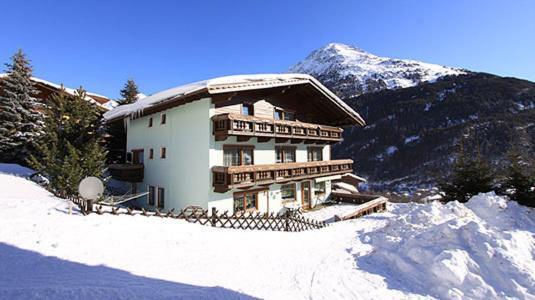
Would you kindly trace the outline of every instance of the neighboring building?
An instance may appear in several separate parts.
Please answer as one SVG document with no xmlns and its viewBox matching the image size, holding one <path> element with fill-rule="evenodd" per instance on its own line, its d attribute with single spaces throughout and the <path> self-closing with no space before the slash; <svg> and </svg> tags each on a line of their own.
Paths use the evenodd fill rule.
<svg viewBox="0 0 535 300">
<path fill-rule="evenodd" d="M 279 212 L 285 207 L 312 207 L 328 198 L 331 190 L 331 180 L 340 179 L 341 175 L 352 172 L 353 160 L 331 160 L 331 145 L 342 140 L 342 126 L 364 126 L 365 122 L 360 116 L 318 81 L 308 75 L 298 74 L 265 74 L 221 77 L 173 88 L 147 97 L 129 105 L 120 106 L 105 114 L 108 124 L 125 127 L 127 139 L 128 163 L 111 165 L 110 170 L 114 178 L 130 182 L 136 192 L 149 192 L 148 196 L 137 199 L 137 205 L 153 209 L 180 209 L 190 205 L 229 211 L 256 210 L 264 212 Z"/>
<path fill-rule="evenodd" d="M 61 90 L 62 86 L 68 94 L 74 95 L 75 89 L 70 88 L 35 77 L 31 77 L 35 87 L 38 91 L 37 98 L 46 101 L 50 95 Z M 86 92 L 86 100 L 94 104 L 98 107 L 106 111 L 111 110 L 119 104 L 117 102 L 106 97 L 101 95 L 89 92 Z M 0 80 L 8 74 L 0 73 Z"/>
</svg>

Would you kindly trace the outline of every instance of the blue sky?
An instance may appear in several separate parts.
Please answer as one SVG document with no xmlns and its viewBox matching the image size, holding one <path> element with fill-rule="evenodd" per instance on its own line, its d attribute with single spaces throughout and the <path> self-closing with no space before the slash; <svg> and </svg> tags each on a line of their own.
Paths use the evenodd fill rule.
<svg viewBox="0 0 535 300">
<path fill-rule="evenodd" d="M 415 0 L 399 1 L 222 1 L 4 1 L 0 2 L 0 62 L 5 63 L 18 48 L 22 48 L 33 61 L 35 76 L 72 87 L 83 85 L 89 90 L 115 98 L 127 78 L 133 78 L 144 93 L 148 94 L 185 83 L 223 75 L 251 73 L 282 72 L 317 48 L 331 42 L 352 44 L 377 55 L 412 59 L 527 79 L 535 82 L 535 1 L 528 0 L 420 1 Z"/>
</svg>

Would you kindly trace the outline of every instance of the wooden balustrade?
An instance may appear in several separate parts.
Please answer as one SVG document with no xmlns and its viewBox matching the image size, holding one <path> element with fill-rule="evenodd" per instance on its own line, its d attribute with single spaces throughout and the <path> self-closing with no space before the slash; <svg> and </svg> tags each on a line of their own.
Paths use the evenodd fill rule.
<svg viewBox="0 0 535 300">
<path fill-rule="evenodd" d="M 130 182 L 142 182 L 144 177 L 144 164 L 130 164 L 112 164 L 108 166 L 108 169 L 112 178 L 123 181 Z"/>
<path fill-rule="evenodd" d="M 344 174 L 352 171 L 353 160 L 343 160 L 320 161 L 297 163 L 284 163 L 261 165 L 233 166 L 226 167 L 220 166 L 216 166 L 212 168 L 213 176 L 213 185 L 216 192 L 225 192 L 231 189 L 240 188 L 248 188 L 258 185 L 258 186 L 295 181 L 333 175 Z"/>
<path fill-rule="evenodd" d="M 213 133 L 217 141 L 225 140 L 230 136 L 248 139 L 252 137 L 258 137 L 260 142 L 269 140 L 271 138 L 291 139 L 292 141 L 299 142 L 304 141 L 310 143 L 336 143 L 342 141 L 343 128 L 293 121 L 279 120 L 233 114 L 222 114 L 212 117 L 214 124 L 213 128 Z"/>
</svg>

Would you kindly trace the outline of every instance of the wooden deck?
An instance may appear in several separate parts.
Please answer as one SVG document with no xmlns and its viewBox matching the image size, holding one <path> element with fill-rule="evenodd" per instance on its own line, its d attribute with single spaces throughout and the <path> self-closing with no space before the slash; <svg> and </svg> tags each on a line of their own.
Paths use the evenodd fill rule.
<svg viewBox="0 0 535 300">
<path fill-rule="evenodd" d="M 248 116 L 229 113 L 225 114 L 220 114 L 212 117 L 214 124 L 214 134 L 216 141 L 221 141 L 225 140 L 230 136 L 237 136 L 239 140 L 245 141 L 253 137 L 259 137 L 258 142 L 266 142 L 273 138 L 275 138 L 281 142 L 290 141 L 295 143 L 299 143 L 305 141 L 305 143 L 316 143 L 320 144 L 341 142 L 343 129 L 338 127 L 307 123 L 295 121 L 277 120 L 271 118 L 267 118 L 252 116 Z"/>
<path fill-rule="evenodd" d="M 355 219 L 372 213 L 386 211 L 388 199 L 384 197 L 380 196 L 374 196 L 377 197 L 373 200 L 366 202 L 362 204 L 358 205 L 356 211 L 348 215 L 342 216 L 334 215 L 335 222 L 340 221 Z M 360 195 L 358 194 L 353 194 L 353 196 Z M 367 196 L 373 196 L 371 195 L 364 195 Z"/>
<path fill-rule="evenodd" d="M 112 178 L 123 181 L 130 182 L 142 182 L 144 177 L 144 164 L 124 164 L 112 164 L 108 166 L 109 171 L 112 177 Z"/>
<path fill-rule="evenodd" d="M 352 171 L 352 167 L 353 161 L 349 159 L 347 160 L 340 160 L 320 161 L 297 163 L 284 163 L 257 165 L 235 166 L 224 167 L 222 166 L 216 166 L 212 168 L 213 176 L 213 185 L 216 192 L 224 192 L 236 188 L 243 189 L 255 186 L 269 185 L 275 183 L 283 183 L 292 181 L 296 181 L 334 175 L 344 174 Z"/>
</svg>

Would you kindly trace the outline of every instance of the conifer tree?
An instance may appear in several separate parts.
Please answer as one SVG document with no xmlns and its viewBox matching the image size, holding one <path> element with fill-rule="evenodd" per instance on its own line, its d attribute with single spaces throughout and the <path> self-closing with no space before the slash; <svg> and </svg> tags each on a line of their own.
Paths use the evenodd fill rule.
<svg viewBox="0 0 535 300">
<path fill-rule="evenodd" d="M 121 88 L 120 94 L 122 98 L 120 102 L 120 105 L 133 103 L 138 100 L 138 96 L 139 92 L 138 88 L 136 84 L 133 79 L 128 79 L 125 85 L 124 86 L 122 90 Z"/>
<path fill-rule="evenodd" d="M 85 177 L 90 176 L 101 177 L 105 166 L 106 151 L 102 144 L 102 131 L 100 120 L 100 112 L 85 100 L 86 92 L 81 88 L 76 91 L 75 95 L 69 95 L 63 90 L 52 95 L 50 99 L 51 104 L 45 122 L 45 134 L 38 147 L 39 155 L 31 157 L 29 161 L 30 166 L 41 172 L 49 179 L 51 190 L 58 196 L 65 197 L 77 194 L 78 183 Z"/>
<path fill-rule="evenodd" d="M 12 57 L 12 62 L 6 65 L 6 76 L 0 80 L 0 156 L 4 161 L 13 162 L 24 163 L 27 157 L 34 151 L 36 141 L 41 133 L 42 129 L 44 116 L 42 112 L 44 105 L 36 97 L 38 92 L 31 81 L 32 72 L 32 68 L 29 61 L 21 49 Z"/>
<path fill-rule="evenodd" d="M 471 197 L 483 192 L 488 192 L 493 190 L 494 175 L 488 163 L 482 158 L 477 145 L 476 153 L 471 153 L 465 149 L 464 142 L 464 137 L 460 142 L 459 149 L 451 174 L 447 177 L 439 180 L 439 187 L 445 195 L 443 201 L 452 201 L 456 200 L 460 202 L 467 202 Z"/>
<path fill-rule="evenodd" d="M 512 199 L 523 205 L 535 207 L 535 173 L 533 170 L 533 162 L 528 158 L 525 159 L 514 144 L 508 154 L 509 163 L 505 172 L 505 176 L 502 188 L 507 195 Z"/>
</svg>

